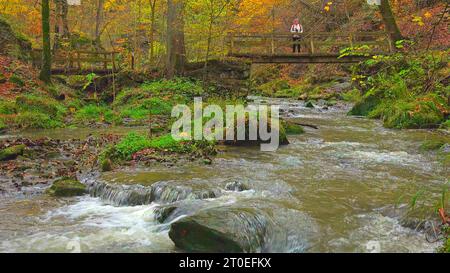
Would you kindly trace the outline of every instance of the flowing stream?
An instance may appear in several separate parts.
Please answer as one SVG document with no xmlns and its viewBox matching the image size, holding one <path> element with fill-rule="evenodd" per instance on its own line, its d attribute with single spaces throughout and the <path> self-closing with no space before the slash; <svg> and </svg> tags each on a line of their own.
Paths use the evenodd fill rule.
<svg viewBox="0 0 450 273">
<path fill-rule="evenodd" d="M 274 239 L 263 251 L 286 252 L 432 252 L 439 244 L 427 242 L 424 233 L 400 224 L 399 218 L 388 212 L 392 207 L 408 204 L 419 191 L 427 192 L 432 202 L 437 200 L 449 173 L 434 152 L 422 152 L 418 147 L 425 140 L 449 137 L 436 132 L 421 130 L 392 130 L 383 128 L 379 121 L 346 116 L 348 106 L 342 105 L 325 110 L 305 108 L 302 102 L 283 100 L 255 100 L 259 103 L 281 104 L 283 116 L 295 119 L 301 122 L 316 125 L 319 129 L 306 128 L 306 134 L 289 137 L 291 144 L 273 153 L 260 153 L 259 148 L 243 147 L 224 148 L 210 166 L 197 163 L 177 164 L 172 167 L 157 167 L 125 170 L 97 176 L 85 176 L 82 181 L 90 185 L 91 195 L 72 199 L 56 200 L 42 196 L 29 199 L 6 199 L 0 201 L 0 252 L 72 252 L 178 252 L 168 235 L 171 222 L 208 207 L 237 205 L 258 207 L 268 203 L 277 205 L 269 208 L 277 227 L 288 235 L 281 240 Z M 181 209 L 166 222 L 162 224 L 154 220 L 159 206 L 176 203 Z M 243 182 L 250 189 L 240 192 L 226 190 L 226 185 L 232 181 Z"/>
</svg>

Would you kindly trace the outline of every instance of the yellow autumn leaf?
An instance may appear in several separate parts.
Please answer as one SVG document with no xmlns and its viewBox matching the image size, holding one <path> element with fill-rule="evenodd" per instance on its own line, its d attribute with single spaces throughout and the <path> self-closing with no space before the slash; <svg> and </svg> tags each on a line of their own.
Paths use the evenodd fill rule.
<svg viewBox="0 0 450 273">
<path fill-rule="evenodd" d="M 332 5 L 334 3 L 330 1 L 330 2 L 327 3 L 327 5 Z"/>
<path fill-rule="evenodd" d="M 431 13 L 427 11 L 424 15 L 425 18 L 431 18 L 432 16 L 432 14 Z"/>
<path fill-rule="evenodd" d="M 330 7 L 329 6 L 325 6 L 324 9 L 324 10 L 328 12 L 330 9 Z"/>
</svg>

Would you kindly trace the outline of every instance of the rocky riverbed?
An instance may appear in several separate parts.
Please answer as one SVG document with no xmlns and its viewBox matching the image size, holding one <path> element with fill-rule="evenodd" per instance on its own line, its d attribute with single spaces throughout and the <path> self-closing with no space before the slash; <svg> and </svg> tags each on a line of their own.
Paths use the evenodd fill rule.
<svg viewBox="0 0 450 273">
<path fill-rule="evenodd" d="M 256 147 L 224 147 L 209 165 L 200 161 L 182 160 L 169 164 L 128 164 L 109 172 L 101 173 L 92 166 L 93 157 L 104 144 L 115 140 L 110 136 L 89 137 L 83 140 L 11 140 L 2 146 L 26 145 L 24 153 L 15 160 L 2 162 L 2 184 L 4 194 L 0 206 L 0 251 L 15 251 L 62 252 L 71 251 L 94 252 L 172 252 L 176 251 L 289 252 L 367 252 L 374 251 L 389 252 L 432 252 L 440 243 L 426 239 L 427 226 L 408 220 L 411 200 L 420 199 L 421 208 L 431 207 L 438 198 L 449 174 L 448 168 L 441 162 L 437 153 L 424 151 L 419 148 L 425 139 L 449 140 L 447 136 L 435 131 L 414 130 L 410 131 L 384 129 L 379 122 L 345 116 L 348 107 L 342 105 L 310 108 L 300 101 L 256 99 L 256 103 L 275 103 L 281 105 L 284 118 L 315 126 L 306 128 L 306 134 L 288 137 L 290 144 L 273 153 L 263 153 Z M 81 197 L 55 198 L 40 194 L 26 196 L 27 192 L 40 193 L 59 177 L 74 174 L 87 186 L 88 194 Z M 29 172 L 39 168 L 44 169 L 33 176 Z M 20 171 L 21 166 L 31 166 L 28 172 Z M 424 192 L 421 199 L 416 197 L 419 191 Z M 68 165 L 70 161 L 77 161 L 75 165 Z M 48 158 L 52 151 L 55 157 Z"/>
</svg>

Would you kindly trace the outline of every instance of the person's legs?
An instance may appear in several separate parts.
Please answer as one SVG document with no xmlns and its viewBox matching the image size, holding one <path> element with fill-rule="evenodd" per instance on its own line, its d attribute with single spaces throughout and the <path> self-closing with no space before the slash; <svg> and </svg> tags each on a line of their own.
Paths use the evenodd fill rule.
<svg viewBox="0 0 450 273">
<path fill-rule="evenodd" d="M 297 52 L 300 53 L 301 49 L 301 43 L 300 45 L 301 40 L 299 37 L 296 42 L 297 43 L 296 47 L 297 45 Z"/>
<path fill-rule="evenodd" d="M 300 38 L 296 37 L 294 37 L 293 40 L 293 53 L 296 53 L 298 49 L 298 52 L 300 52 L 300 44 L 298 44 L 300 40 Z"/>
<path fill-rule="evenodd" d="M 294 36 L 293 38 L 293 44 L 292 49 L 293 47 L 293 53 L 297 52 L 296 51 L 296 40 L 297 40 Z"/>
</svg>

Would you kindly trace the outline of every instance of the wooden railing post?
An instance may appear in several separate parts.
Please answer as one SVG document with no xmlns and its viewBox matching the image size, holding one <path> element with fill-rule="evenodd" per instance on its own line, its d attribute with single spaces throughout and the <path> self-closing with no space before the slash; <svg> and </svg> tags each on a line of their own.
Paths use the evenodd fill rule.
<svg viewBox="0 0 450 273">
<path fill-rule="evenodd" d="M 107 67 L 108 63 L 108 55 L 110 54 L 106 53 L 104 55 L 104 62 L 103 66 L 104 64 L 104 69 L 107 70 L 108 66 Z"/>
<path fill-rule="evenodd" d="M 73 67 L 73 51 L 70 51 L 69 54 L 69 68 L 72 69 Z"/>
<path fill-rule="evenodd" d="M 77 55 L 76 59 L 77 57 L 77 65 L 79 70 L 81 70 L 81 55 L 79 51 L 78 50 L 76 55 Z"/>
<path fill-rule="evenodd" d="M 115 57 L 115 52 L 112 52 L 111 56 L 112 58 L 112 68 L 114 72 L 116 70 Z"/>
<path fill-rule="evenodd" d="M 312 32 L 311 35 L 310 40 L 311 54 L 314 54 L 315 53 L 314 42 L 314 36 Z"/>
<path fill-rule="evenodd" d="M 272 31 L 271 38 L 271 55 L 274 55 L 275 53 L 275 43 L 274 38 L 274 34 Z"/>
<path fill-rule="evenodd" d="M 234 36 L 232 35 L 230 35 L 230 54 L 233 54 L 234 52 Z"/>
</svg>

